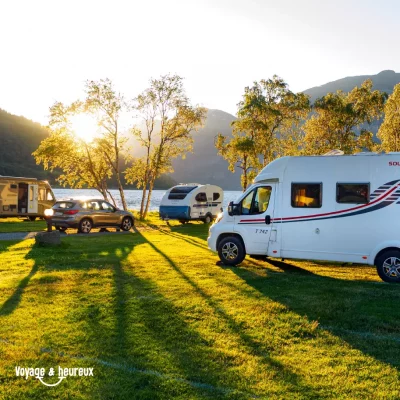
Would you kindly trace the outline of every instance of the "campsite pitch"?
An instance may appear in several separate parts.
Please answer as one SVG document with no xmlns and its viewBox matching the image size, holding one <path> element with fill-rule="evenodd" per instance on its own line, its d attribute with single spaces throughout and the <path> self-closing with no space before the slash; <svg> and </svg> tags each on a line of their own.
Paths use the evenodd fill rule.
<svg viewBox="0 0 400 400">
<path fill-rule="evenodd" d="M 208 226 L 198 223 L 181 226 L 173 223 L 169 226 L 153 218 L 129 235 L 86 236 L 69 234 L 58 249 L 35 247 L 33 239 L 0 242 L 0 399 L 161 399 L 336 398 L 399 398 L 400 330 L 399 286 L 381 282 L 373 267 L 304 262 L 258 261 L 249 258 L 239 267 L 216 266 L 218 258 L 207 249 L 206 241 Z"/>
</svg>

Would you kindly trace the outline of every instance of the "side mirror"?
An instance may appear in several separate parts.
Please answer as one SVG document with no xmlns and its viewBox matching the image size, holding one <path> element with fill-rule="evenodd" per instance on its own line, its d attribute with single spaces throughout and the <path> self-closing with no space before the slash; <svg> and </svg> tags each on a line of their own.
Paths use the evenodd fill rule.
<svg viewBox="0 0 400 400">
<path fill-rule="evenodd" d="M 229 216 L 233 216 L 233 201 L 231 201 L 228 205 L 228 214 Z"/>
<path fill-rule="evenodd" d="M 271 219 L 270 215 L 266 215 L 265 219 L 265 223 L 268 225 L 272 224 L 271 223 Z"/>
</svg>

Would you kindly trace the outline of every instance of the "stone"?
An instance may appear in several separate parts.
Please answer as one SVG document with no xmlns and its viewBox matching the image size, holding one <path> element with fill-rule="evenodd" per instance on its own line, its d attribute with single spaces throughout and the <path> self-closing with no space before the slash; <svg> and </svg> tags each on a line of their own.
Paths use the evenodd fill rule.
<svg viewBox="0 0 400 400">
<path fill-rule="evenodd" d="M 53 231 L 51 232 L 42 232 L 38 233 L 35 237 L 35 241 L 37 244 L 46 245 L 60 245 L 61 243 L 60 232 L 58 231 Z"/>
</svg>

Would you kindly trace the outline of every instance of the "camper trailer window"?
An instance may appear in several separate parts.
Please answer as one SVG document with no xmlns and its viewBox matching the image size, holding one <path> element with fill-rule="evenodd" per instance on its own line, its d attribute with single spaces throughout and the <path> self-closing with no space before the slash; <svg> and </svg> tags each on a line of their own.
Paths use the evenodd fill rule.
<svg viewBox="0 0 400 400">
<path fill-rule="evenodd" d="M 336 189 L 337 197 L 337 203 L 369 203 L 369 183 L 337 183 L 337 191 Z"/>
<path fill-rule="evenodd" d="M 195 200 L 199 202 L 207 202 L 207 198 L 206 193 L 202 192 L 196 195 Z"/>
<path fill-rule="evenodd" d="M 172 188 L 168 196 L 168 199 L 171 200 L 181 200 L 185 198 L 187 194 L 196 188 L 198 186 L 177 186 L 173 188 Z"/>
<path fill-rule="evenodd" d="M 219 199 L 220 198 L 220 194 L 218 193 L 213 193 L 213 201 L 215 201 Z"/>
<path fill-rule="evenodd" d="M 322 205 L 322 183 L 292 183 L 291 202 L 292 207 L 299 208 L 307 207 L 310 208 L 320 208 Z"/>
</svg>

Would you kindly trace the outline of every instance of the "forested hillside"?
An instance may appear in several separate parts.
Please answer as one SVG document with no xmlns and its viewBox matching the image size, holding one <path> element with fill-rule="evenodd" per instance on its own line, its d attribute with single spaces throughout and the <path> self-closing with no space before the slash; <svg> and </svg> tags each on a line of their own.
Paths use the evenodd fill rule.
<svg viewBox="0 0 400 400">
<path fill-rule="evenodd" d="M 44 171 L 42 166 L 37 166 L 31 153 L 38 147 L 40 142 L 48 135 L 46 129 L 39 124 L 25 118 L 21 116 L 17 116 L 10 114 L 5 111 L 0 109 L 0 175 L 20 176 L 37 177 L 37 178 L 54 180 L 54 175 L 48 171 Z"/>
</svg>

